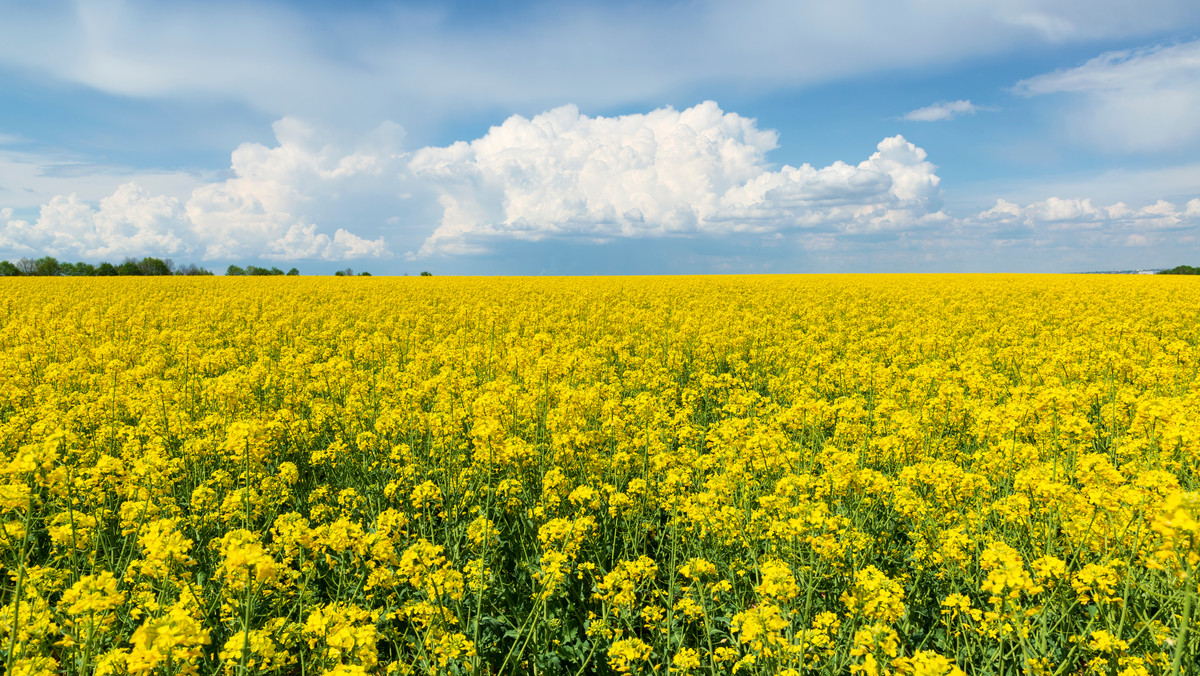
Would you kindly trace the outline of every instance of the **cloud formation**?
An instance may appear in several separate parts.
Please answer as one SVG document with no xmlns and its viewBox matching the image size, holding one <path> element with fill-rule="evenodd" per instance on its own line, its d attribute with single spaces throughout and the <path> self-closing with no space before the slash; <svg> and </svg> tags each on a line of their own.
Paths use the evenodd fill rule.
<svg viewBox="0 0 1200 676">
<path fill-rule="evenodd" d="M 950 120 L 963 115 L 972 114 L 984 109 L 967 100 L 958 100 L 949 102 L 939 102 L 929 106 L 910 111 L 903 116 L 903 120 L 926 122 L 935 121 Z"/>
<path fill-rule="evenodd" d="M 776 133 L 758 128 L 754 120 L 723 111 L 711 100 L 680 112 L 668 106 L 645 114 L 590 118 L 569 105 L 529 118 L 513 116 L 477 140 L 415 152 L 410 166 L 413 174 L 436 192 L 443 211 L 441 222 L 415 255 L 482 253 L 492 240 L 513 238 L 527 240 L 580 236 L 600 241 L 614 237 L 638 238 L 689 235 L 761 234 L 800 229 L 852 233 L 912 227 L 943 217 L 937 210 L 939 180 L 923 151 L 899 136 L 883 140 L 874 155 L 855 166 L 840 162 L 818 170 L 809 165 L 771 170 L 765 155 L 776 146 Z"/>
<path fill-rule="evenodd" d="M 970 269 L 997 269 L 996 247 L 1019 248 L 1023 253 L 1006 260 L 1064 270 L 1058 256 L 1075 255 L 1077 269 L 1100 269 L 1099 251 L 1118 260 L 1136 248 L 1159 256 L 1200 250 L 1200 199 L 1152 200 L 1141 206 L 1077 196 L 1001 200 L 974 215 L 950 215 L 942 209 L 941 180 L 924 150 L 899 135 L 883 139 L 871 155 L 855 163 L 837 161 L 825 167 L 773 165 L 767 156 L 779 141 L 775 132 L 709 101 L 681 111 L 669 107 L 618 117 L 586 116 L 570 105 L 531 117 L 513 116 L 474 140 L 410 151 L 403 149 L 403 131 L 388 123 L 361 137 L 337 138 L 289 117 L 275 123 L 275 144 L 244 143 L 232 153 L 229 176 L 172 196 L 129 181 L 96 201 L 69 194 L 46 200 L 33 217 L 17 218 L 12 208 L 0 209 L 0 257 L 53 255 L 85 261 L 151 255 L 193 260 L 342 261 L 395 256 L 481 262 L 521 253 L 509 266 L 490 265 L 490 272 L 527 273 L 548 255 L 595 257 L 673 251 L 707 270 L 788 268 L 796 255 L 827 261 L 835 269 L 925 269 L 974 256 Z M 648 253 L 638 269 L 682 271 L 673 263 L 657 269 Z"/>
<path fill-rule="evenodd" d="M 187 217 L 203 248 L 203 259 L 227 259 L 253 251 L 265 258 L 283 260 L 343 260 L 390 255 L 382 238 L 367 240 L 339 226 L 331 236 L 318 231 L 317 225 L 309 220 L 310 214 L 338 200 L 343 190 L 362 191 L 377 195 L 395 186 L 395 174 L 401 169 L 404 156 L 397 147 L 402 134 L 394 125 L 385 125 L 351 149 L 324 141 L 311 126 L 286 117 L 273 125 L 278 145 L 244 144 L 232 153 L 233 177 L 223 182 L 202 186 L 193 192 L 186 206 Z M 328 209 L 323 214 L 328 218 L 336 218 Z"/>
<path fill-rule="evenodd" d="M 11 207 L 0 217 L 0 249 L 37 255 L 42 253 L 95 260 L 147 255 L 196 257 L 205 260 L 225 260 L 247 256 L 272 260 L 344 260 L 391 255 L 382 237 L 368 240 L 340 227 L 329 235 L 308 218 L 311 204 L 335 202 L 340 190 L 378 189 L 379 182 L 395 183 L 387 172 L 404 159 L 377 137 L 393 131 L 385 126 L 368 141 L 372 150 L 349 150 L 316 141 L 313 129 L 287 117 L 274 124 L 278 145 L 270 148 L 259 144 L 244 144 L 232 153 L 231 177 L 222 182 L 205 184 L 194 189 L 185 201 L 168 195 L 154 195 L 136 182 L 124 183 L 94 207 L 73 194 L 56 196 L 41 206 L 36 222 L 13 219 Z"/>
<path fill-rule="evenodd" d="M 1144 231 L 1165 231 L 1193 227 L 1196 223 L 1188 221 L 1200 216 L 1200 199 L 1193 199 L 1181 208 L 1164 200 L 1139 208 L 1132 208 L 1120 202 L 1107 206 L 1094 206 L 1091 199 L 1068 199 L 1052 197 L 1022 207 L 1002 199 L 998 200 L 995 206 L 978 214 L 977 221 L 1055 230 L 1084 230 L 1095 229 L 1114 224 L 1127 228 Z"/>
<path fill-rule="evenodd" d="M 1200 244 L 1200 199 L 1192 199 L 1182 206 L 1163 200 L 1141 207 L 1133 207 L 1121 202 L 1106 206 L 1097 206 L 1089 199 L 1051 197 L 1023 206 L 1001 199 L 992 207 L 964 221 L 960 228 L 988 246 L 999 247 L 1025 246 L 1048 250 L 1065 250 L 1077 255 L 1090 250 L 1121 250 L 1130 247 L 1160 247 L 1171 250 L 1177 255 Z"/>
<path fill-rule="evenodd" d="M 787 0 L 702 1 L 687 3 L 535 3 L 507 5 L 502 20 L 489 21 L 478 3 L 361 4 L 313 14 L 278 2 L 217 3 L 80 0 L 74 3 L 14 3 L 5 8 L 5 39 L 0 42 L 0 65 L 120 95 L 144 98 L 202 98 L 237 102 L 274 117 L 293 115 L 326 120 L 438 117 L 449 111 L 546 106 L 566 100 L 597 108 L 661 99 L 711 83 L 764 88 L 810 84 L 858 74 L 916 67 L 1025 49 L 1031 44 L 1120 39 L 1200 28 L 1200 7 L 1191 0 L 1143 0 L 1134 10 L 1126 0 L 1014 0 L 1003 3 L 915 0 L 798 3 Z"/>
<path fill-rule="evenodd" d="M 132 181 L 153 192 L 181 196 L 185 195 L 203 182 L 203 177 L 191 173 L 178 171 L 134 170 L 126 167 L 90 162 L 79 155 L 60 151 L 38 152 L 6 149 L 0 142 L 0 203 L 9 208 L 22 209 L 38 208 L 54 196 L 76 193 L 80 200 L 94 203 L 112 194 L 115 186 Z"/>
<path fill-rule="evenodd" d="M 1192 146 L 1200 139 L 1200 115 L 1195 114 L 1200 107 L 1200 40 L 1172 45 L 1108 52 L 1090 60 L 1078 67 L 1041 75 L 1018 82 L 1013 91 L 1024 96 L 1063 94 L 1079 99 L 1069 113 L 1070 129 L 1084 141 L 1109 150 L 1140 152 L 1162 151 Z"/>
</svg>

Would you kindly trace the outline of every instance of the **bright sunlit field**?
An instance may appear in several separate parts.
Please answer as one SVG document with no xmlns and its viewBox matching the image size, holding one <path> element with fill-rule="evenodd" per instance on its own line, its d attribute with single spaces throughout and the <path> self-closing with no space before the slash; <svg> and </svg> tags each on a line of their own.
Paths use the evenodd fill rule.
<svg viewBox="0 0 1200 676">
<path fill-rule="evenodd" d="M 1125 276 L 789 276 L 531 279 L 371 278 L 0 279 L 0 653 L 7 674 L 848 674 L 1195 674 L 1200 435 L 1200 288 L 1193 279 Z"/>
</svg>

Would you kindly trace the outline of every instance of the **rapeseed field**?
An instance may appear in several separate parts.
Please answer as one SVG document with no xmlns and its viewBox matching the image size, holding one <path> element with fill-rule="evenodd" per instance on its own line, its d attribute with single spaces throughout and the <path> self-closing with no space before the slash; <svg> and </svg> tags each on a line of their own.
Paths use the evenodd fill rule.
<svg viewBox="0 0 1200 676">
<path fill-rule="evenodd" d="M 303 674 L 960 674 L 1111 675 L 1196 673 L 1200 425 L 1200 288 L 1190 278 L 1077 276 L 766 276 L 569 279 L 334 278 L 5 279 L 0 281 L 0 650 L 6 674 Z"/>
</svg>

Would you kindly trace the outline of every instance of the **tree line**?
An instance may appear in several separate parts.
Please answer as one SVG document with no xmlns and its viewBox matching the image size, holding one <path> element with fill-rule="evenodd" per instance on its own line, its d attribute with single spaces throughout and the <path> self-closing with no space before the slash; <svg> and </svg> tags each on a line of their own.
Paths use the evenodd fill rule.
<svg viewBox="0 0 1200 676">
<path fill-rule="evenodd" d="M 0 260 L 0 277 L 33 276 L 123 276 L 214 275 L 211 270 L 191 264 L 177 265 L 170 259 L 161 259 L 153 257 L 136 258 L 125 258 L 123 262 L 115 264 L 106 261 L 96 265 L 85 262 L 70 262 L 60 261 L 50 255 L 36 259 L 22 258 L 16 261 Z M 277 267 L 266 268 L 253 265 L 242 266 L 228 265 L 225 276 L 297 276 L 301 274 L 295 266 L 285 272 Z M 363 271 L 356 274 L 351 268 L 335 271 L 334 276 L 372 276 L 369 272 Z M 429 271 L 423 271 L 420 276 L 433 276 Z"/>
<path fill-rule="evenodd" d="M 140 259 L 128 258 L 117 265 L 106 261 L 96 265 L 85 262 L 61 262 L 50 255 L 36 259 L 22 258 L 16 261 L 0 260 L 0 276 L 124 276 L 213 275 L 212 271 L 192 264 L 176 265 L 169 259 L 146 257 Z"/>
<path fill-rule="evenodd" d="M 224 275 L 229 276 L 297 276 L 300 274 L 297 268 L 293 267 L 285 273 L 284 271 L 277 267 L 273 267 L 268 269 L 252 265 L 249 265 L 244 268 L 236 265 L 229 265 Z"/>
<path fill-rule="evenodd" d="M 1200 274 L 1200 267 L 1195 267 L 1187 265 L 1181 265 L 1176 267 L 1158 271 L 1157 274 L 1191 275 L 1195 275 Z"/>
</svg>

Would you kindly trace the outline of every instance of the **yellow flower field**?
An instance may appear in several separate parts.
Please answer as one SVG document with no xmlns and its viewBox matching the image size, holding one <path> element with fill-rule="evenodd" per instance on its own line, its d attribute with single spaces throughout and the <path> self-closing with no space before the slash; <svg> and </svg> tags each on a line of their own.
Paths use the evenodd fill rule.
<svg viewBox="0 0 1200 676">
<path fill-rule="evenodd" d="M 1200 288 L 1189 278 L 1098 276 L 804 276 L 529 279 L 371 278 L 0 279 L 0 654 L 7 674 L 891 674 L 1196 674 L 1200 424 Z"/>
</svg>

